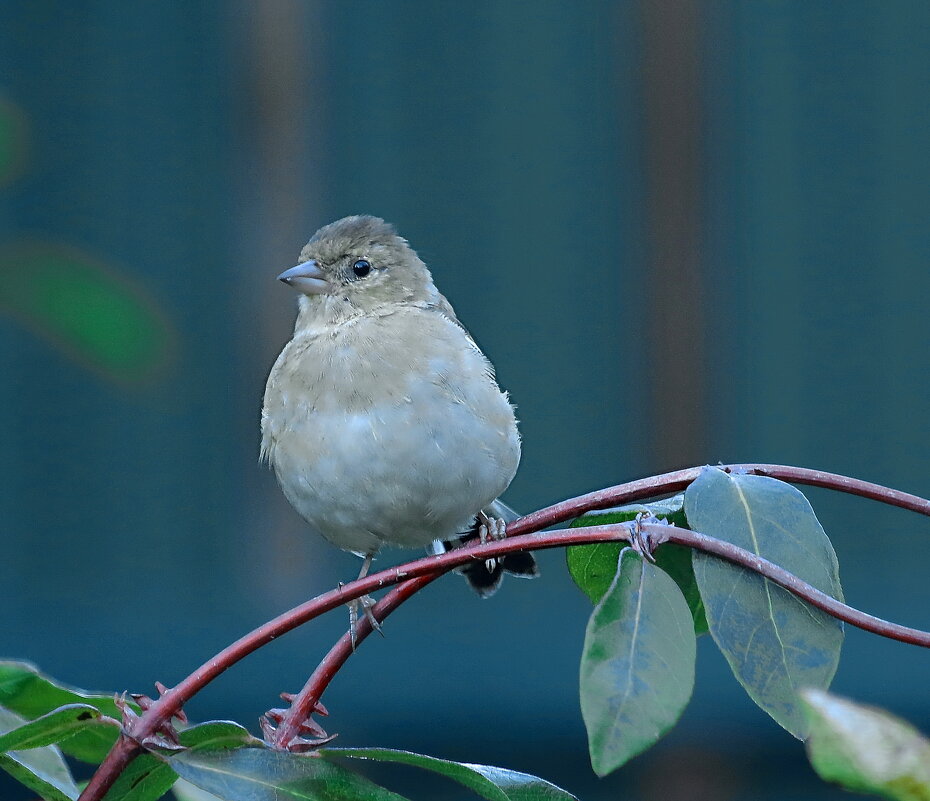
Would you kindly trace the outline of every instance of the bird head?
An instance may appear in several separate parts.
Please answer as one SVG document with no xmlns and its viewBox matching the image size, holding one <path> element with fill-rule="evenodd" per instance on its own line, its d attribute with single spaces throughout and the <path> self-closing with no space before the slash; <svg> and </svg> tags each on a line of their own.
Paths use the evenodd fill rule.
<svg viewBox="0 0 930 801">
<path fill-rule="evenodd" d="M 363 312 L 385 304 L 434 300 L 438 295 L 427 267 L 405 240 L 397 234 L 392 226 L 380 218 L 364 215 L 343 218 L 320 228 L 301 251 L 298 265 L 282 273 L 278 278 L 302 294 L 301 311 L 311 311 L 314 306 L 343 308 L 347 305 Z"/>
</svg>

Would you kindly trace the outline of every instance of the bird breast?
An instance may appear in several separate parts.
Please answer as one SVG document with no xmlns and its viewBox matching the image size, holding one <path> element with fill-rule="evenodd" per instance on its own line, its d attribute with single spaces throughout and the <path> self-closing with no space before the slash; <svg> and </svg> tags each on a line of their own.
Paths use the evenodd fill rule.
<svg viewBox="0 0 930 801">
<path fill-rule="evenodd" d="M 509 485 L 519 462 L 520 446 L 513 409 L 496 384 L 488 361 L 458 324 L 435 311 L 404 307 L 380 316 L 368 316 L 330 328 L 296 335 L 280 355 L 268 379 L 262 418 L 262 447 L 289 501 L 315 530 L 340 547 L 370 553 L 384 542 L 405 546 L 420 546 L 463 530 L 478 511 L 496 498 Z"/>
</svg>

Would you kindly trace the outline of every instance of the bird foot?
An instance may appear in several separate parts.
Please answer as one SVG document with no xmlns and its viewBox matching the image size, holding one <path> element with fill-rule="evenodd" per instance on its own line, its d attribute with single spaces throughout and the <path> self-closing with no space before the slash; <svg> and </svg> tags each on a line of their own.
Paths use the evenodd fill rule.
<svg viewBox="0 0 930 801">
<path fill-rule="evenodd" d="M 384 636 L 381 625 L 372 612 L 376 602 L 371 596 L 367 594 L 348 602 L 350 623 L 349 629 L 352 651 L 356 651 L 357 641 L 358 609 L 360 604 L 365 616 L 373 630 Z M 359 581 L 366 576 L 372 563 L 374 556 L 373 552 L 365 555 L 358 577 Z"/>
<path fill-rule="evenodd" d="M 355 651 L 358 639 L 357 629 L 359 616 L 359 607 L 361 606 L 364 615 L 370 624 L 373 630 L 384 636 L 383 628 L 380 623 L 376 618 L 372 610 L 376 603 L 375 599 L 368 595 L 364 595 L 349 602 L 350 635 L 352 650 Z"/>
<path fill-rule="evenodd" d="M 485 560 L 476 559 L 456 569 L 483 599 L 495 593 L 500 585 L 503 573 L 509 573 L 515 576 L 525 578 L 533 578 L 539 575 L 538 567 L 532 553 L 528 551 L 518 551 L 505 556 L 492 558 Z M 481 511 L 476 517 L 475 522 L 469 530 L 450 540 L 440 541 L 434 544 L 432 552 L 437 553 L 447 552 L 459 546 L 473 544 L 476 537 L 483 543 L 506 538 L 506 519 L 494 518 Z"/>
<path fill-rule="evenodd" d="M 477 516 L 478 520 L 478 538 L 483 545 L 489 541 L 499 541 L 505 539 L 506 535 L 506 521 L 501 518 L 496 518 L 488 516 L 484 511 L 480 511 Z M 497 557 L 485 560 L 485 566 L 489 573 L 494 571 L 498 563 Z"/>
</svg>

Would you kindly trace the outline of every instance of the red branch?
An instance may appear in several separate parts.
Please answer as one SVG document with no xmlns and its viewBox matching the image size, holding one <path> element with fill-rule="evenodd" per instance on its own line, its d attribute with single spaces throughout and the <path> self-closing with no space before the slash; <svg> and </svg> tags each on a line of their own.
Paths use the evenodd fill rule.
<svg viewBox="0 0 930 801">
<path fill-rule="evenodd" d="M 584 513 L 683 490 L 695 479 L 703 468 L 690 468 L 600 490 L 562 502 L 526 516 L 508 525 L 507 538 L 536 531 L 577 517 Z M 762 464 L 744 464 L 723 467 L 728 472 L 762 475 L 803 484 L 828 488 L 877 500 L 930 516 L 930 500 L 849 477 L 798 467 Z M 350 635 L 346 633 L 333 647 L 305 684 L 276 730 L 273 745 L 283 748 L 293 741 L 303 721 L 309 716 L 325 690 L 352 652 Z M 912 639 L 925 633 L 884 621 L 854 610 L 815 590 L 808 597 L 797 590 L 804 583 L 772 564 L 775 570 L 767 577 L 842 620 L 884 636 L 922 645 L 927 643 Z M 405 601 L 437 577 L 438 574 L 409 580 L 388 593 L 372 610 L 375 619 L 381 622 Z M 701 545 L 682 541 L 680 537 L 672 540 L 726 558 L 725 554 L 716 552 L 717 539 L 704 537 Z M 357 645 L 373 631 L 370 620 L 363 619 L 356 630 Z M 732 561 L 759 572 L 756 562 L 746 564 L 733 557 Z"/>
<path fill-rule="evenodd" d="M 372 610 L 380 621 L 420 589 L 443 574 L 467 562 L 513 552 L 608 541 L 629 540 L 629 525 L 598 526 L 536 534 L 532 533 L 588 512 L 680 491 L 698 476 L 702 468 L 690 468 L 601 490 L 551 506 L 508 524 L 507 540 L 473 545 L 385 570 L 323 594 L 280 615 L 228 646 L 159 698 L 141 716 L 129 724 L 80 796 L 80 801 L 99 801 L 128 763 L 144 749 L 139 744 L 169 721 L 194 694 L 238 661 L 277 637 L 347 602 L 387 586 L 404 582 L 384 597 Z M 693 532 L 668 526 L 643 525 L 643 531 L 657 544 L 664 538 L 728 559 L 768 578 L 829 613 L 876 634 L 930 647 L 930 634 L 879 620 L 831 599 L 775 565 L 737 547 Z M 873 499 L 930 516 L 930 501 L 917 496 L 839 475 L 797 467 L 749 464 L 725 466 L 724 470 L 765 475 L 796 483 L 825 487 Z M 325 687 L 351 653 L 347 634 L 336 644 L 311 677 L 276 730 L 275 744 L 286 745 L 295 735 Z M 359 642 L 370 633 L 370 622 L 365 618 L 357 625 Z"/>
<path fill-rule="evenodd" d="M 508 536 L 536 531 L 575 518 L 586 512 L 682 491 L 699 475 L 703 467 L 695 467 L 643 479 L 600 490 L 570 499 L 525 516 L 507 526 Z M 735 464 L 720 467 L 728 473 L 747 473 L 771 477 L 793 483 L 826 488 L 867 498 L 930 516 L 930 500 L 872 483 L 836 474 L 799 467 L 765 464 Z"/>
</svg>

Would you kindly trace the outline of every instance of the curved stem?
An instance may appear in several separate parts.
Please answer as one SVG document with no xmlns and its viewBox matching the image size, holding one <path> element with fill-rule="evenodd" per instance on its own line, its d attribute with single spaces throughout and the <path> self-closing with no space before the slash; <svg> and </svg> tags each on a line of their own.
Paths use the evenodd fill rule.
<svg viewBox="0 0 930 801">
<path fill-rule="evenodd" d="M 406 582 L 380 601 L 373 610 L 378 620 L 379 609 L 385 617 L 411 595 L 440 575 L 468 561 L 512 552 L 595 542 L 629 539 L 628 527 L 593 527 L 529 536 L 533 532 L 578 516 L 586 512 L 680 491 L 693 481 L 703 468 L 690 468 L 607 488 L 559 503 L 519 519 L 509 525 L 507 540 L 471 546 L 418 560 L 374 574 L 323 594 L 282 614 L 228 646 L 159 698 L 121 736 L 80 796 L 81 801 L 99 801 L 125 766 L 142 750 L 138 743 L 154 733 L 203 687 L 243 658 L 268 642 L 330 610 L 361 596 L 394 584 Z M 729 472 L 743 472 L 769 476 L 796 483 L 824 487 L 869 498 L 930 516 L 930 501 L 876 484 L 826 472 L 782 465 L 744 464 L 721 467 Z M 338 643 L 328 657 L 328 666 L 313 673 L 329 681 L 347 657 L 335 653 Z M 920 637 L 930 637 L 924 632 L 898 627 L 911 635 L 900 637 L 863 625 L 867 630 L 922 645 L 928 644 Z M 304 690 L 311 693 L 309 680 Z M 607 534 L 598 529 L 612 529 Z"/>
<path fill-rule="evenodd" d="M 788 571 L 762 557 L 731 544 L 697 532 L 668 525 L 642 524 L 642 531 L 649 536 L 654 547 L 664 542 L 670 542 L 686 546 L 723 559 L 746 568 L 772 581 L 812 605 L 836 618 L 869 632 L 898 641 L 930 648 L 930 632 L 908 627 L 888 621 L 858 610 L 807 584 Z"/>
<path fill-rule="evenodd" d="M 507 535 L 529 533 L 575 518 L 587 512 L 681 491 L 697 478 L 703 467 L 692 467 L 599 490 L 561 502 L 525 516 L 508 525 Z M 930 500 L 872 483 L 828 472 L 792 466 L 754 463 L 719 466 L 726 472 L 768 476 L 792 483 L 826 488 L 867 498 L 930 516 Z"/>
<path fill-rule="evenodd" d="M 292 702 L 287 712 L 276 729 L 272 745 L 278 748 L 287 748 L 300 731 L 301 724 L 308 718 L 325 690 L 353 652 L 351 633 L 347 631 L 336 643 L 319 664 Z M 405 581 L 394 588 L 369 611 L 379 623 L 412 596 L 444 574 L 445 571 L 425 575 Z M 357 623 L 355 648 L 374 631 L 367 614 Z"/>
<path fill-rule="evenodd" d="M 930 633 L 893 623 L 865 613 L 839 601 L 801 580 L 793 574 L 764 558 L 724 541 L 690 530 L 667 525 L 646 523 L 641 526 L 653 549 L 666 542 L 682 545 L 726 560 L 759 574 L 834 617 L 862 629 L 890 639 L 930 648 Z M 275 733 L 273 746 L 285 749 L 296 735 L 302 722 L 306 720 L 332 680 L 352 653 L 350 637 L 347 632 L 333 647 L 311 676 L 292 704 Z M 633 523 L 619 524 L 553 531 L 529 540 L 530 546 L 525 550 L 536 550 L 597 542 L 629 540 Z M 411 596 L 439 576 L 428 575 L 400 584 L 370 610 L 379 623 Z M 470 549 L 486 557 L 519 550 L 528 537 L 524 535 L 506 539 L 507 549 L 474 546 Z M 367 618 L 357 629 L 357 641 L 361 642 L 373 629 Z"/>
</svg>

